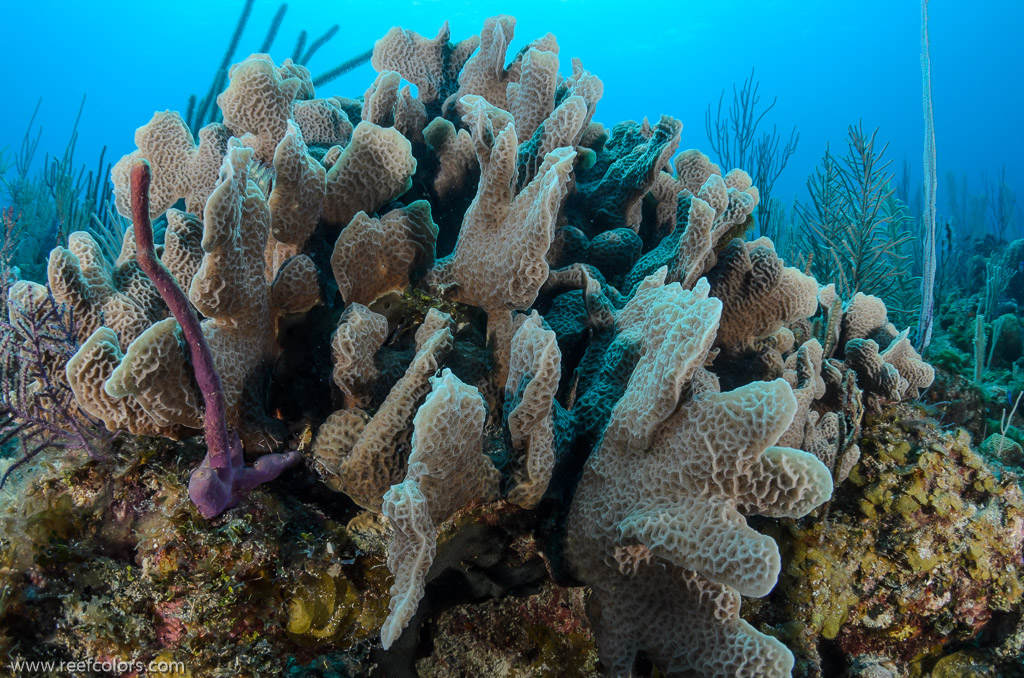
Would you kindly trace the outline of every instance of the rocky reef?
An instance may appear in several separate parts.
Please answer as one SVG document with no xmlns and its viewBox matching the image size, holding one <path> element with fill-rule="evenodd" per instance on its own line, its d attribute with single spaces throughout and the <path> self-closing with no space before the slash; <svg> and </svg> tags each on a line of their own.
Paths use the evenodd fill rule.
<svg viewBox="0 0 1024 678">
<path fill-rule="evenodd" d="M 821 516 L 763 528 L 779 541 L 784 563 L 779 585 L 770 596 L 749 606 L 749 617 L 776 626 L 797 652 L 799 669 L 794 675 L 827 676 L 844 668 L 841 658 L 856 658 L 848 672 L 852 676 L 1020 676 L 1021 641 L 1022 555 L 1024 533 L 1019 466 L 1007 466 L 991 461 L 971 447 L 967 432 L 944 432 L 920 412 L 902 405 L 867 417 L 862 442 L 863 455 L 842 491 L 838 491 Z"/>
<path fill-rule="evenodd" d="M 488 18 L 479 35 L 452 43 L 446 23 L 434 39 L 394 27 L 373 48 L 376 78 L 359 98 L 318 97 L 307 68 L 258 53 L 233 66 L 217 102 L 224 119 L 193 131 L 175 111 L 158 112 L 135 133 L 137 148 L 113 167 L 115 205 L 133 221 L 115 261 L 84 231 L 50 253 L 47 285 L 18 281 L 10 289 L 5 357 L 12 407 L 46 442 L 9 460 L 0 521 L 0 640 L 10 657 L 185 661 L 191 675 L 402 676 L 699 676 L 706 677 L 1011 675 L 1022 648 L 1020 557 L 1024 532 L 1018 458 L 979 455 L 965 435 L 939 430 L 916 401 L 936 376 L 878 298 L 859 292 L 844 300 L 833 285 L 785 264 L 769 238 L 745 239 L 761 196 L 743 168 L 720 168 L 698 149 L 680 150 L 682 123 L 668 116 L 605 127 L 593 119 L 604 85 L 575 58 L 563 76 L 557 40 L 549 33 L 510 55 L 514 18 Z M 66 379 L 62 411 L 40 409 L 40 394 Z"/>
</svg>

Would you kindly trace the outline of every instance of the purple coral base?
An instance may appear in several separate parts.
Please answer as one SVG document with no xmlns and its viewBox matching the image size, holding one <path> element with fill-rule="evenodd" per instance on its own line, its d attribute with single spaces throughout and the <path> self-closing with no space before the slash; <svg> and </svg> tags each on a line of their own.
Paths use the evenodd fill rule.
<svg viewBox="0 0 1024 678">
<path fill-rule="evenodd" d="M 140 160 L 133 165 L 131 173 L 131 199 L 133 224 L 139 265 L 157 289 L 183 331 L 197 382 L 203 397 L 205 407 L 204 430 L 208 451 L 202 463 L 190 476 L 189 497 L 204 517 L 213 518 L 234 505 L 250 491 L 261 484 L 276 479 L 284 470 L 301 460 L 298 451 L 263 455 L 252 466 L 246 467 L 239 435 L 228 429 L 225 402 L 220 378 L 213 361 L 213 356 L 192 306 L 172 275 L 156 255 L 149 206 L 149 190 L 151 182 L 151 169 L 147 160 Z"/>
</svg>

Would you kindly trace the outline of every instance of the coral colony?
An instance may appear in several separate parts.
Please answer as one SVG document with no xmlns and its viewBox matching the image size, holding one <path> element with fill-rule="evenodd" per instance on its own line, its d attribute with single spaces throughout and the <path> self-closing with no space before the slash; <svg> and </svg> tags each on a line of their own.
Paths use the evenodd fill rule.
<svg viewBox="0 0 1024 678">
<path fill-rule="evenodd" d="M 875 494 L 861 501 L 880 520 L 905 520 L 893 529 L 918 529 L 908 516 L 926 504 L 952 523 L 968 500 L 943 499 L 938 477 L 948 488 L 973 482 L 949 470 L 934 452 L 910 454 L 883 441 L 900 426 L 890 413 L 897 404 L 916 399 L 936 375 L 912 345 L 908 330 L 891 324 L 883 299 L 862 292 L 844 298 L 845 280 L 818 280 L 785 264 L 768 237 L 744 241 L 761 195 L 744 168 L 719 167 L 698 149 L 680 151 L 681 122 L 667 116 L 607 128 L 593 120 L 603 82 L 578 61 L 562 76 L 558 42 L 548 33 L 513 55 L 507 52 L 516 21 L 508 16 L 488 18 L 480 35 L 452 43 L 446 23 L 434 39 L 394 27 L 373 47 L 372 64 L 378 74 L 360 99 L 318 98 L 308 69 L 254 54 L 231 67 L 226 88 L 215 98 L 223 121 L 194 130 L 174 111 L 158 112 L 134 133 L 137 150 L 118 161 L 112 172 L 116 210 L 132 220 L 116 260 L 85 230 L 70 234 L 48 257 L 47 285 L 16 281 L 7 301 L 13 328 L 26 340 L 4 349 L 51 374 L 64 374 L 74 396 L 61 413 L 79 429 L 131 441 L 205 439 L 205 456 L 189 472 L 188 495 L 194 505 L 175 504 L 170 485 L 136 470 L 131 490 L 110 499 L 151 545 L 138 544 L 148 574 L 199 567 L 181 538 L 175 561 L 155 547 L 183 527 L 155 528 L 141 518 L 157 502 L 165 515 L 191 515 L 192 530 L 269 530 L 246 522 L 253 516 L 281 516 L 288 486 L 348 507 L 349 533 L 363 535 L 340 550 L 336 530 L 309 537 L 303 585 L 312 592 L 280 606 L 292 637 L 335 638 L 342 628 L 381 665 L 413 645 L 425 622 L 429 586 L 447 568 L 468 559 L 483 530 L 513 529 L 526 560 L 560 586 L 586 587 L 589 632 L 607 676 L 632 676 L 639 663 L 661 676 L 788 677 L 816 633 L 835 638 L 843 619 L 859 620 L 842 568 L 845 554 L 829 556 L 820 536 L 828 528 L 847 539 L 849 554 L 869 548 L 855 542 L 844 503 L 827 505 L 842 485 Z M 764 598 L 784 575 L 789 590 L 817 586 L 843 603 L 787 636 L 766 612 L 758 627 L 739 617 L 744 598 Z M 25 321 L 56 323 L 47 303 L 72 313 L 72 351 L 35 356 Z M 144 637 L 169 649 L 196 631 L 181 607 L 155 602 L 160 629 Z M 217 551 L 237 583 L 258 579 L 233 560 L 246 546 Z M 358 559 L 377 558 L 384 574 L 342 575 Z M 994 570 L 1015 544 L 998 548 L 975 536 Z M 276 584 L 272 559 L 252 551 L 265 587 Z M 135 442 L 197 458 L 191 443 Z M 1003 482 L 975 466 L 985 493 Z M 92 481 L 114 472 L 99 461 L 89 466 Z M 833 569 L 800 578 L 801 562 Z M 530 675 L 576 675 L 563 664 Z M 501 598 L 509 591 L 494 585 L 476 599 Z M 955 459 L 974 455 L 961 439 Z"/>
</svg>

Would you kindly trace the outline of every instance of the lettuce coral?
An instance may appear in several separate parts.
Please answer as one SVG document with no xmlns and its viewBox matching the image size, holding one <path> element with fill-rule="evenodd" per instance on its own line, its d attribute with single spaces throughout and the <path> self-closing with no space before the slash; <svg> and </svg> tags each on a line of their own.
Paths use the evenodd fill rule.
<svg viewBox="0 0 1024 678">
<path fill-rule="evenodd" d="M 738 619 L 739 595 L 764 596 L 774 586 L 781 564 L 775 543 L 748 527 L 742 514 L 800 517 L 829 498 L 833 489 L 829 470 L 807 452 L 772 446 L 791 423 L 797 403 L 785 381 L 756 382 L 727 393 L 719 392 L 716 378 L 702 367 L 715 338 L 722 306 L 702 281 L 690 292 L 676 283 L 665 285 L 662 278 L 652 276 L 616 317 L 618 341 L 636 342 L 640 356 L 626 390 L 612 412 L 600 444 L 588 460 L 568 518 L 567 551 L 574 572 L 594 588 L 597 634 L 601 656 L 612 675 L 628 675 L 638 652 L 645 651 L 670 674 L 717 676 L 788 676 L 793 659 L 779 641 L 763 635 Z"/>
<path fill-rule="evenodd" d="M 389 549 L 388 566 L 396 578 L 391 590 L 390 613 L 381 630 L 381 640 L 385 649 L 391 645 L 412 616 L 422 595 L 426 574 L 430 567 L 435 549 L 435 526 L 472 500 L 491 500 L 497 493 L 498 474 L 489 458 L 482 454 L 483 428 L 485 413 L 484 401 L 476 389 L 461 382 L 447 369 L 432 379 L 432 390 L 418 410 L 413 422 L 413 435 L 408 470 L 403 481 L 392 486 L 383 497 L 383 513 L 390 521 L 395 530 Z"/>
<path fill-rule="evenodd" d="M 720 168 L 698 149 L 679 150 L 682 123 L 671 116 L 604 127 L 592 120 L 604 85 L 576 59 L 562 76 L 558 42 L 548 33 L 509 55 L 516 20 L 500 15 L 487 20 L 480 35 L 453 44 L 447 23 L 433 39 L 396 27 L 373 47 L 375 78 L 359 99 L 318 98 L 305 67 L 257 53 L 232 67 L 228 86 L 217 99 L 225 120 L 198 130 L 199 143 L 177 113 L 158 113 L 135 133 L 137 147 L 113 169 L 118 208 L 128 213 L 127 174 L 143 156 L 153 169 L 148 216 L 168 220 L 161 258 L 200 316 L 229 430 L 240 432 L 225 463 L 208 460 L 199 468 L 195 500 L 204 516 L 217 515 L 257 483 L 275 478 L 298 454 L 267 456 L 285 445 L 298 449 L 326 486 L 349 497 L 338 506 L 384 532 L 393 582 L 381 643 L 395 654 L 414 639 L 440 570 L 461 561 L 456 539 L 445 559 L 437 554 L 467 506 L 487 501 L 527 523 L 554 577 L 594 590 L 589 612 L 603 666 L 610 675 L 629 675 L 642 654 L 667 676 L 787 676 L 794 658 L 783 644 L 739 619 L 740 597 L 768 595 L 783 566 L 775 542 L 746 518 L 804 517 L 828 499 L 857 462 L 864 406 L 915 398 L 934 373 L 887 318 L 882 300 L 861 294 L 848 301 L 782 260 L 770 239 L 743 240 L 761 196 L 743 168 Z M 62 366 L 81 405 L 113 430 L 181 437 L 209 424 L 187 339 L 138 268 L 130 236 L 116 262 L 105 261 L 87 234 L 76 234 L 51 256 L 49 290 L 82 317 L 79 353 Z M 332 625 L 314 626 L 306 597 L 295 603 L 291 628 L 330 636 Z M 334 591 L 333 573 L 314 577 L 324 591 Z M 504 595 L 511 577 L 486 589 Z"/>
</svg>

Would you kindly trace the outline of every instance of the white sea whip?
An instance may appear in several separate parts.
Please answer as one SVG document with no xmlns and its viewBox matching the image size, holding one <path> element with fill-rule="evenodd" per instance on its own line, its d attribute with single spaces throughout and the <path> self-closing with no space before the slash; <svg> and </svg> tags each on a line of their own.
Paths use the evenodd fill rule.
<svg viewBox="0 0 1024 678">
<path fill-rule="evenodd" d="M 928 30 L 928 0 L 921 0 L 921 62 L 923 93 L 923 106 L 925 129 L 924 158 L 925 181 L 924 242 L 924 259 L 922 277 L 922 300 L 917 339 L 919 352 L 923 353 L 931 340 L 934 310 L 934 288 L 936 269 L 936 196 L 937 182 L 936 159 L 931 88 L 929 43 Z"/>
</svg>

